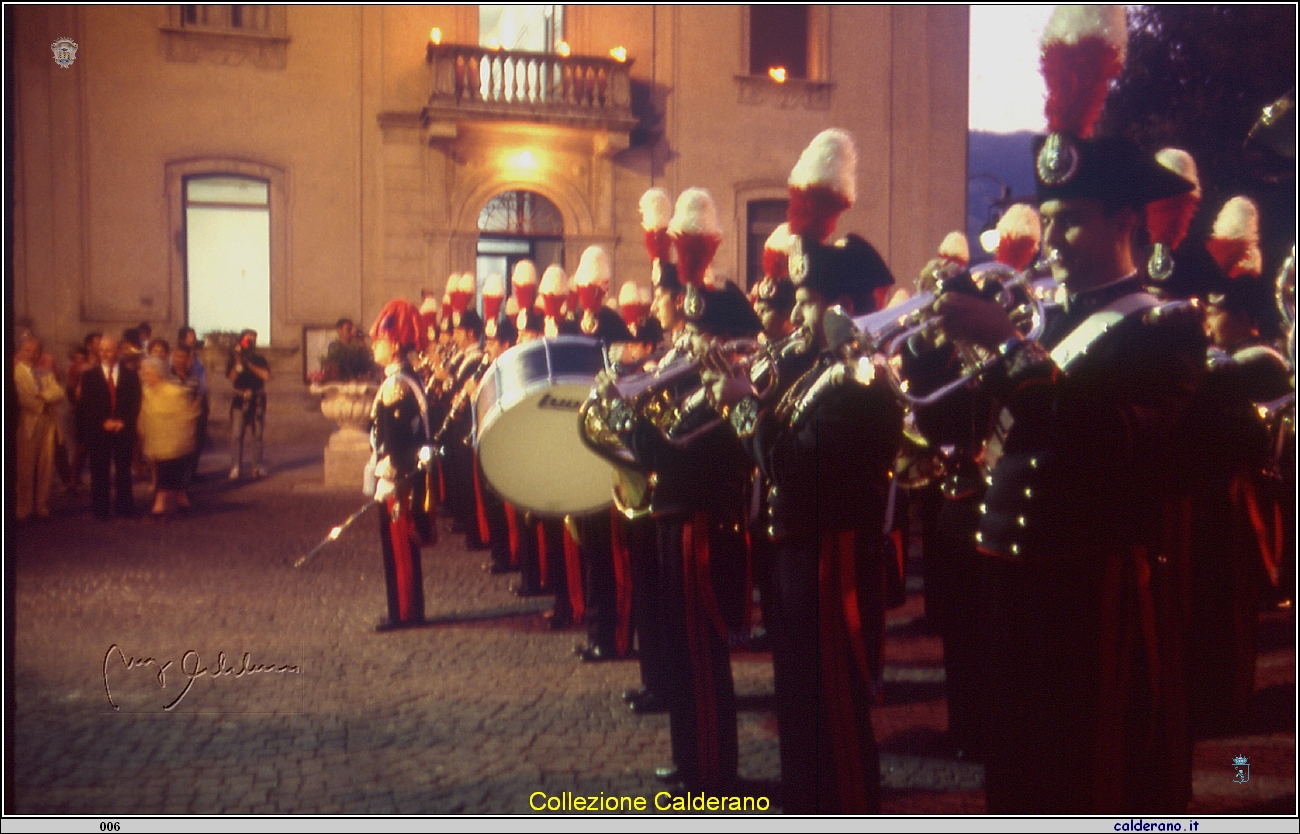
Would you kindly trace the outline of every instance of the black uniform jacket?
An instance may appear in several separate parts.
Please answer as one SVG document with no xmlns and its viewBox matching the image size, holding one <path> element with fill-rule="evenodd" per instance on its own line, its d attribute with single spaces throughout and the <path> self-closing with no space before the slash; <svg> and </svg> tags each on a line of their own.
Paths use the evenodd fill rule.
<svg viewBox="0 0 1300 834">
<path fill-rule="evenodd" d="M 880 529 L 890 471 L 901 439 L 902 411 L 881 375 L 865 380 L 861 370 L 853 374 L 831 354 L 823 354 L 809 371 L 788 390 L 783 400 L 800 403 L 791 408 L 766 409 L 759 417 L 753 440 L 754 457 L 772 486 L 769 493 L 773 538 L 832 530 Z"/>
</svg>

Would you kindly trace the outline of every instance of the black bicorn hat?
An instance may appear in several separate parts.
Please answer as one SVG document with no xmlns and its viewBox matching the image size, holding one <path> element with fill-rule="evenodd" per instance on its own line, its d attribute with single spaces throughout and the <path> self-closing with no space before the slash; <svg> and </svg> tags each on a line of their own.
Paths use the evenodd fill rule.
<svg viewBox="0 0 1300 834">
<path fill-rule="evenodd" d="M 688 288 L 683 308 L 686 319 L 698 329 L 717 336 L 737 338 L 754 337 L 762 330 L 761 321 L 744 293 L 735 284 L 728 282 L 719 288 L 693 286 Z"/>
<path fill-rule="evenodd" d="M 801 255 L 791 257 L 791 273 L 795 285 L 814 290 L 828 303 L 835 303 L 847 297 L 852 303 L 857 314 L 874 310 L 874 293 L 877 288 L 891 286 L 896 282 L 883 259 L 871 244 L 857 234 L 850 234 L 835 245 L 809 244 L 802 238 Z"/>
<path fill-rule="evenodd" d="M 455 324 L 455 328 L 468 330 L 480 337 L 484 334 L 484 323 L 482 319 L 475 310 L 470 309 L 461 314 L 459 320 Z"/>
</svg>

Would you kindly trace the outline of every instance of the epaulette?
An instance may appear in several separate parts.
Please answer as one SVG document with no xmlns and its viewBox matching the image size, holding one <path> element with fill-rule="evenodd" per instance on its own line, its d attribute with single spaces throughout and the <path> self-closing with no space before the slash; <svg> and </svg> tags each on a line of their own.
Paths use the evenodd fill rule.
<svg viewBox="0 0 1300 834">
<path fill-rule="evenodd" d="M 388 377 L 381 386 L 380 395 L 381 402 L 386 406 L 392 406 L 400 402 L 405 394 L 404 386 L 398 377 L 400 376 L 395 374 Z"/>
</svg>

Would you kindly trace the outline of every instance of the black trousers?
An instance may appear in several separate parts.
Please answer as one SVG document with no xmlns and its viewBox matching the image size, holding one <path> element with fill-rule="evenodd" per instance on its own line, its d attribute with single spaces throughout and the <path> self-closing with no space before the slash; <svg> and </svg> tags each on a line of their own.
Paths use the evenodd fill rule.
<svg viewBox="0 0 1300 834">
<path fill-rule="evenodd" d="M 124 428 L 118 432 L 106 433 L 92 438 L 89 446 L 92 510 L 99 517 L 109 516 L 111 506 L 119 515 L 132 516 L 135 511 L 132 493 L 132 455 L 135 443 L 134 428 Z"/>
<path fill-rule="evenodd" d="M 845 640 L 843 584 L 828 583 L 826 577 L 840 574 L 834 555 L 824 552 L 826 543 L 793 538 L 778 545 L 775 565 L 778 611 L 774 625 L 773 654 L 783 792 L 783 810 L 787 813 L 879 813 L 879 753 L 870 722 L 872 694 L 858 658 Z M 868 664 L 877 662 L 884 582 L 879 542 L 860 535 L 855 543 L 860 616 Z M 867 584 L 880 589 L 875 595 L 867 591 Z"/>
<path fill-rule="evenodd" d="M 632 621 L 635 632 L 642 687 L 662 696 L 672 671 L 666 662 L 663 633 L 661 580 L 656 540 L 655 521 L 647 514 L 633 520 L 622 519 L 616 522 L 623 525 L 625 540 L 628 547 L 632 588 Z"/>
<path fill-rule="evenodd" d="M 610 510 L 605 509 L 582 517 L 578 521 L 586 621 L 588 634 L 588 644 L 612 655 L 616 648 L 615 633 L 618 621 L 616 586 Z"/>
<path fill-rule="evenodd" d="M 656 519 L 662 598 L 661 618 L 665 662 L 670 671 L 663 694 L 669 702 L 670 732 L 673 759 L 688 790 L 723 791 L 737 779 L 738 745 L 736 705 L 726 625 L 718 608 L 726 608 L 725 593 L 736 589 L 715 579 L 734 576 L 737 562 L 743 567 L 744 539 L 736 525 L 714 525 L 700 515 L 690 518 L 671 516 Z M 703 544 L 707 543 L 707 565 L 703 560 Z M 709 590 L 719 605 L 710 605 Z M 689 532 L 692 546 L 685 543 Z"/>
</svg>

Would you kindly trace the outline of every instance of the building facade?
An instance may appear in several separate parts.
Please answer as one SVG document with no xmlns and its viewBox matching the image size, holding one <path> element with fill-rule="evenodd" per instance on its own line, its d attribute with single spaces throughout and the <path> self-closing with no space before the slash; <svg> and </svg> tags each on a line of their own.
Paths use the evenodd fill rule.
<svg viewBox="0 0 1300 834">
<path fill-rule="evenodd" d="M 13 316 L 58 346 L 94 330 L 116 331 L 147 319 L 160 334 L 188 322 L 203 330 L 242 327 L 214 312 L 223 304 L 245 319 L 256 309 L 263 342 L 287 349 L 303 344 L 304 328 L 327 326 L 343 315 L 366 323 L 389 298 L 441 291 L 451 272 L 506 271 L 520 256 L 573 269 L 587 244 L 603 244 L 614 256 L 614 290 L 627 279 L 649 284 L 637 200 L 648 187 L 710 189 L 726 228 L 714 272 L 746 286 L 756 266 L 755 247 L 783 217 L 786 177 L 807 141 L 827 126 L 847 129 L 859 145 L 858 200 L 838 226 L 863 235 L 879 249 L 901 283 L 909 284 L 948 230 L 963 228 L 966 180 L 968 17 L 965 6 L 537 6 L 179 6 L 11 6 L 6 9 L 10 77 Z M 51 45 L 63 37 L 78 45 L 70 65 L 57 63 Z"/>
</svg>

